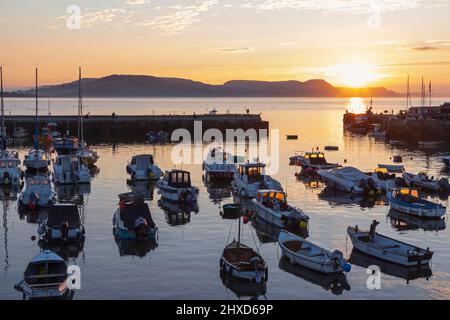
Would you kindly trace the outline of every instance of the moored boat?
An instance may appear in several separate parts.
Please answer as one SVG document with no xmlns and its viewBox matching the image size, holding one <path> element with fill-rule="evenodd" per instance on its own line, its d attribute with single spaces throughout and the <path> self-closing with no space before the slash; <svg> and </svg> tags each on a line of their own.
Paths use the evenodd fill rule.
<svg viewBox="0 0 450 320">
<path fill-rule="evenodd" d="M 426 173 L 422 172 L 416 175 L 414 174 L 405 172 L 403 175 L 404 180 L 412 187 L 418 187 L 429 190 L 438 192 L 441 191 L 450 191 L 450 185 L 448 179 L 442 178 L 439 180 L 435 180 L 434 177 L 429 177 Z"/>
<path fill-rule="evenodd" d="M 283 191 L 273 190 L 259 190 L 256 195 L 256 196 L 252 201 L 255 206 L 256 213 L 258 217 L 281 228 L 288 228 L 295 225 L 299 225 L 302 228 L 307 228 L 308 224 L 309 218 L 303 211 L 288 204 L 287 201 L 287 195 Z"/>
<path fill-rule="evenodd" d="M 372 178 L 368 176 L 363 172 L 353 167 L 344 167 L 342 168 L 335 168 L 327 170 L 319 170 L 318 173 L 326 183 L 328 187 L 336 188 L 336 189 L 357 194 L 377 194 L 381 193 L 382 189 Z"/>
<path fill-rule="evenodd" d="M 222 150 L 218 148 L 213 148 L 208 154 L 207 159 L 203 163 L 202 168 L 204 172 L 204 178 L 206 182 L 213 180 L 232 180 L 236 171 L 236 166 L 232 160 L 232 156 L 226 153 Z"/>
<path fill-rule="evenodd" d="M 322 273 L 329 274 L 347 272 L 351 271 L 351 266 L 346 262 L 341 251 L 336 250 L 331 252 L 312 243 L 297 235 L 295 235 L 284 230 L 281 230 L 278 240 L 283 256 L 286 256 L 292 264 L 298 264 L 302 266 Z"/>
<path fill-rule="evenodd" d="M 51 206 L 49 210 L 47 219 L 40 224 L 38 228 L 38 232 L 43 240 L 47 242 L 83 242 L 85 237 L 85 230 L 81 220 L 80 213 L 77 205 L 73 204 L 56 204 Z"/>
<path fill-rule="evenodd" d="M 127 165 L 126 170 L 129 175 L 131 175 L 131 180 L 142 181 L 152 180 L 155 181 L 159 180 L 161 176 L 161 171 L 159 167 L 154 163 L 154 159 L 153 155 L 149 154 L 142 154 L 138 155 L 134 155 L 131 160 L 131 162 Z"/>
<path fill-rule="evenodd" d="M 199 189 L 191 184 L 190 173 L 186 171 L 175 169 L 165 172 L 164 178 L 158 181 L 157 185 L 159 189 L 158 193 L 160 193 L 162 198 L 169 201 L 182 203 L 193 204 L 197 203 Z"/>
<path fill-rule="evenodd" d="M 293 164 L 297 166 L 301 166 L 303 170 L 307 173 L 311 174 L 316 173 L 320 170 L 332 169 L 333 168 L 340 167 L 340 165 L 336 163 L 328 163 L 323 152 L 317 151 L 313 151 L 311 152 L 296 152 L 296 156 L 290 157 L 290 164 Z"/>
<path fill-rule="evenodd" d="M 53 178 L 55 183 L 62 184 L 78 184 L 89 183 L 91 179 L 91 175 L 90 171 L 87 166 L 84 165 L 79 157 L 75 155 L 62 155 L 58 156 L 53 166 Z"/>
<path fill-rule="evenodd" d="M 21 181 L 22 177 L 22 172 L 20 168 L 21 163 L 17 152 L 6 150 L 0 150 L 0 185 L 19 185 Z"/>
<path fill-rule="evenodd" d="M 145 202 L 142 195 L 130 192 L 119 195 L 119 207 L 116 211 L 113 218 L 113 231 L 116 236 L 123 240 L 139 240 L 155 239 L 157 234 L 158 229 L 155 224 L 151 215 L 149 207 Z"/>
<path fill-rule="evenodd" d="M 372 223 L 369 231 L 360 230 L 358 226 L 354 227 L 348 227 L 347 232 L 352 242 L 354 248 L 365 254 L 393 263 L 409 267 L 419 265 L 427 265 L 430 261 L 434 253 L 428 249 L 423 249 L 376 233 L 376 226 L 380 223 L 374 220 Z"/>
<path fill-rule="evenodd" d="M 446 214 L 446 208 L 440 204 L 436 203 L 420 198 L 418 191 L 416 189 L 404 188 L 394 189 L 394 190 L 387 193 L 387 197 L 389 201 L 391 208 L 399 211 L 405 213 L 421 217 L 428 218 L 440 218 Z"/>
<path fill-rule="evenodd" d="M 234 175 L 234 179 L 232 184 L 234 190 L 239 196 L 252 198 L 256 196 L 257 191 L 263 189 L 282 190 L 281 184 L 277 181 L 271 177 L 265 174 L 265 170 L 266 164 L 259 162 L 249 162 L 244 164 L 240 164 L 237 171 Z"/>
<path fill-rule="evenodd" d="M 26 179 L 25 187 L 19 197 L 19 207 L 26 207 L 32 210 L 39 208 L 44 208 L 50 206 L 54 203 L 56 198 L 56 194 L 53 188 L 51 181 L 47 175 L 38 175 L 32 176 Z"/>
</svg>

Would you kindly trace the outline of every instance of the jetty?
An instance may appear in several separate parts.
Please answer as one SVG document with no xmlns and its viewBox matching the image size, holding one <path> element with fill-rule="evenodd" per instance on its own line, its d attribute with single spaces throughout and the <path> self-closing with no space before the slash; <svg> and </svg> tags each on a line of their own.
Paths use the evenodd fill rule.
<svg viewBox="0 0 450 320">
<path fill-rule="evenodd" d="M 269 129 L 269 122 L 262 119 L 261 114 L 253 114 L 249 113 L 239 114 L 220 114 L 216 113 L 212 114 L 168 115 L 119 115 L 114 113 L 110 115 L 94 115 L 84 116 L 83 120 L 85 136 L 91 143 L 114 142 L 137 142 L 144 141 L 146 137 L 146 133 L 150 131 L 164 131 L 170 134 L 176 129 L 183 128 L 188 130 L 193 136 L 194 130 L 194 121 L 201 121 L 203 134 L 207 129 L 217 129 L 224 133 L 228 129 L 241 129 L 245 131 L 249 129 L 254 129 L 258 131 L 261 129 Z M 43 116 L 39 118 L 40 127 L 45 126 L 50 122 L 59 124 L 57 130 L 64 134 L 68 132 L 72 135 L 77 135 L 78 116 L 74 115 L 52 115 L 50 116 Z M 29 132 L 33 132 L 35 117 L 26 115 L 13 115 L 9 116 L 5 116 L 5 124 L 8 130 L 9 135 L 15 127 L 23 127 Z"/>
</svg>

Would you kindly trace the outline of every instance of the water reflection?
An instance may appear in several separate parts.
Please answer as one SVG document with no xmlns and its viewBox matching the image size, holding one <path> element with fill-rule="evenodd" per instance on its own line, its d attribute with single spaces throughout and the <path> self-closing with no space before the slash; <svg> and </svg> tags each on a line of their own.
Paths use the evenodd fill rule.
<svg viewBox="0 0 450 320">
<path fill-rule="evenodd" d="M 408 285 L 410 281 L 421 278 L 430 279 L 432 275 L 432 271 L 430 268 L 429 264 L 425 265 L 420 265 L 412 267 L 406 267 L 388 262 L 371 256 L 370 257 L 362 253 L 357 250 L 353 249 L 350 256 L 349 261 L 352 264 L 359 266 L 363 268 L 367 268 L 374 265 L 379 267 L 381 272 L 395 277 L 401 278 L 406 280 Z"/>
<path fill-rule="evenodd" d="M 161 199 L 158 201 L 158 205 L 164 212 L 167 224 L 171 226 L 175 226 L 184 225 L 190 222 L 191 218 L 191 213 L 193 212 L 197 215 L 198 211 L 197 203 L 192 205 L 176 203 Z"/>
<path fill-rule="evenodd" d="M 114 240 L 118 247 L 120 256 L 136 256 L 142 258 L 146 256 L 150 252 L 155 250 L 158 246 L 157 239 L 147 239 L 139 241 L 133 240 L 124 240 L 117 236 L 114 236 Z"/>
<path fill-rule="evenodd" d="M 355 98 L 350 98 L 347 105 L 347 111 L 351 113 L 358 114 L 362 114 L 366 112 L 366 107 L 367 107 L 362 98 L 361 98 L 353 97 Z"/>
<path fill-rule="evenodd" d="M 269 223 L 262 219 L 256 216 L 252 222 L 252 226 L 255 230 L 259 240 L 262 244 L 269 243 L 277 243 L 279 235 L 282 229 L 274 224 Z M 302 228 L 298 225 L 294 225 L 285 229 L 294 234 L 302 237 L 306 239 L 309 235 L 308 228 Z"/>
<path fill-rule="evenodd" d="M 145 181 L 127 180 L 127 184 L 129 188 L 130 188 L 132 192 L 143 195 L 144 200 L 152 201 L 154 198 L 155 182 L 149 181 Z"/>
<path fill-rule="evenodd" d="M 300 181 L 304 184 L 306 189 L 311 190 L 321 189 L 325 187 L 325 184 L 319 175 L 310 175 L 303 172 L 299 172 L 301 173 L 296 173 L 296 177 L 298 181 Z"/>
<path fill-rule="evenodd" d="M 208 182 L 210 183 L 205 183 L 206 189 L 209 195 L 209 199 L 211 199 L 213 203 L 217 204 L 224 200 L 224 199 L 229 198 L 232 196 L 232 188 L 230 183 L 224 182 Z"/>
<path fill-rule="evenodd" d="M 85 184 L 55 184 L 55 190 L 57 194 L 57 201 L 60 203 L 71 203 L 81 205 L 85 204 L 88 199 L 88 197 L 91 192 L 91 186 L 90 182 Z"/>
<path fill-rule="evenodd" d="M 221 270 L 220 273 L 220 277 L 224 286 L 228 289 L 235 294 L 238 299 L 244 299 L 257 300 L 261 298 L 266 299 L 266 290 L 267 288 L 266 281 L 262 281 L 258 283 L 235 277 L 231 277 L 228 273 Z"/>
<path fill-rule="evenodd" d="M 39 224 L 47 219 L 48 215 L 48 208 L 32 209 L 29 208 L 24 206 L 19 206 L 18 211 L 20 220 L 24 220 L 29 224 Z"/>
<path fill-rule="evenodd" d="M 84 238 L 82 241 L 64 242 L 48 242 L 42 239 L 38 241 L 38 246 L 43 250 L 50 250 L 57 254 L 66 261 L 72 260 L 76 260 L 83 251 L 84 247 Z M 83 259 L 84 261 L 84 256 Z"/>
<path fill-rule="evenodd" d="M 426 219 L 404 213 L 398 211 L 394 209 L 390 209 L 388 215 L 392 227 L 398 231 L 415 230 L 421 229 L 425 231 L 440 231 L 446 229 L 446 224 L 445 219 Z"/>
<path fill-rule="evenodd" d="M 376 206 L 380 206 L 387 205 L 387 199 L 382 195 L 369 196 L 367 195 L 358 195 L 344 192 L 337 190 L 333 188 L 325 187 L 318 195 L 319 199 L 323 200 L 328 202 L 330 206 L 334 207 L 339 206 L 359 206 L 362 208 L 372 208 Z"/>
<path fill-rule="evenodd" d="M 336 274 L 325 274 L 305 268 L 301 266 L 295 264 L 291 264 L 287 258 L 283 256 L 279 262 L 279 268 L 304 280 L 313 284 L 317 285 L 321 287 L 325 290 L 330 292 L 336 295 L 341 295 L 345 291 L 350 291 L 351 288 L 347 280 L 346 275 L 342 273 Z"/>
</svg>

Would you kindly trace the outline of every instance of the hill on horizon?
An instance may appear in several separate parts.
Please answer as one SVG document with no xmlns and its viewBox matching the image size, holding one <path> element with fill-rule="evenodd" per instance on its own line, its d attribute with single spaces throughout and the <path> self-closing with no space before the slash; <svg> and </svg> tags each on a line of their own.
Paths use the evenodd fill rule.
<svg viewBox="0 0 450 320">
<path fill-rule="evenodd" d="M 363 97 L 396 97 L 400 94 L 382 87 L 362 88 L 353 88 L 335 87 L 324 80 L 314 79 L 303 82 L 294 80 L 280 81 L 236 80 L 228 81 L 221 85 L 214 85 L 188 79 L 139 75 L 111 75 L 99 78 L 82 78 L 82 89 L 83 97 L 204 97 L 349 97 L 357 95 Z M 78 80 L 73 82 L 39 87 L 39 95 L 47 97 L 76 97 L 78 93 Z M 35 95 L 35 89 L 27 89 L 6 93 L 5 96 L 16 97 L 30 97 Z"/>
</svg>

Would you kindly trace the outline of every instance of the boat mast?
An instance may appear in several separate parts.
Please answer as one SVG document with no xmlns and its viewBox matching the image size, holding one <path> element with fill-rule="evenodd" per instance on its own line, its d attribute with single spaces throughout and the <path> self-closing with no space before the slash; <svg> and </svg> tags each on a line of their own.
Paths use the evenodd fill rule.
<svg viewBox="0 0 450 320">
<path fill-rule="evenodd" d="M 36 66 L 35 71 L 35 116 L 35 128 L 34 147 L 35 151 L 37 152 L 39 147 L 38 138 L 39 133 L 38 118 L 38 69 Z"/>
<path fill-rule="evenodd" d="M 0 90 L 1 110 L 1 151 L 4 151 L 6 148 L 6 132 L 4 120 L 4 104 L 3 85 L 3 68 L 4 67 L 0 66 Z"/>
<path fill-rule="evenodd" d="M 406 99 L 407 97 L 406 106 L 408 110 L 411 106 L 411 102 L 410 87 L 410 77 L 408 74 L 407 81 L 407 94 Z"/>
<path fill-rule="evenodd" d="M 241 214 L 239 215 L 238 230 L 238 247 L 240 246 L 241 240 Z"/>
<path fill-rule="evenodd" d="M 429 87 L 429 107 L 433 106 L 432 105 L 432 83 L 430 80 Z"/>
<path fill-rule="evenodd" d="M 83 143 L 84 141 L 83 119 L 83 108 L 82 104 L 81 87 L 81 67 L 79 67 L 78 96 L 78 118 L 79 116 L 78 123 L 78 137 L 80 138 L 80 142 Z"/>
</svg>

